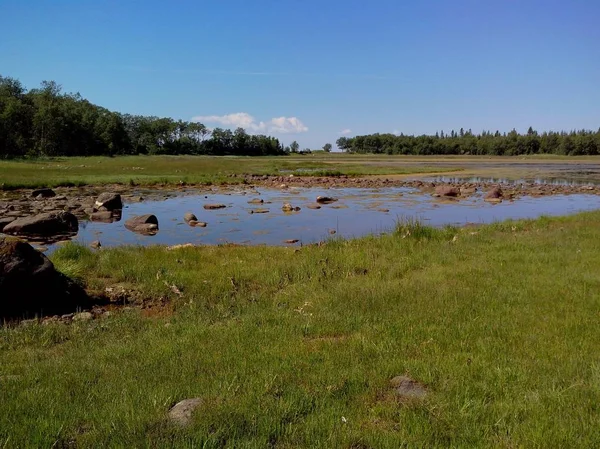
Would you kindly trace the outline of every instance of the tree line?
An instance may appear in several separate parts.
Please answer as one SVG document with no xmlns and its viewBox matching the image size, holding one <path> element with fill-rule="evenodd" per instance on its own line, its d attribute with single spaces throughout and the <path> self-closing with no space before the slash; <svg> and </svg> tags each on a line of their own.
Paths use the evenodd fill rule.
<svg viewBox="0 0 600 449">
<path fill-rule="evenodd" d="M 341 150 L 352 153 L 373 153 L 415 155 L 506 155 L 510 156 L 536 154 L 579 155 L 600 155 L 600 128 L 597 132 L 586 130 L 563 132 L 547 132 L 539 133 L 530 127 L 526 134 L 520 134 L 514 129 L 508 133 L 493 132 L 485 131 L 480 134 L 473 134 L 471 130 L 466 131 L 461 128 L 459 132 L 452 131 L 448 134 L 441 132 L 431 135 L 424 135 L 416 136 L 412 135 L 378 134 L 339 138 L 336 143 Z"/>
<path fill-rule="evenodd" d="M 27 90 L 17 79 L 0 76 L 0 158 L 52 156 L 77 156 L 147 154 L 257 155 L 276 155 L 285 154 L 285 150 L 278 139 L 269 136 L 248 134 L 241 127 L 234 131 L 217 128 L 210 130 L 201 123 L 148 116 L 121 114 L 91 103 L 79 94 L 63 93 L 60 85 L 53 81 L 43 81 L 39 88 Z"/>
</svg>

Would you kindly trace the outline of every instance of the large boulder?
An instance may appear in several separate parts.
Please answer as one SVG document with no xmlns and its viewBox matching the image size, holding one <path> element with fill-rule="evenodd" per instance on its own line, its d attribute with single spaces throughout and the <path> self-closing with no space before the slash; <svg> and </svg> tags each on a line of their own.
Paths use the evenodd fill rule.
<svg viewBox="0 0 600 449">
<path fill-rule="evenodd" d="M 23 318 L 28 316 L 66 313 L 75 311 L 79 308 L 88 306 L 89 302 L 84 290 L 64 275 L 56 270 L 50 260 L 43 254 L 27 243 L 15 237 L 0 237 L 0 318 L 4 319 L 17 318 Z"/>
<path fill-rule="evenodd" d="M 30 236 L 51 236 L 76 233 L 78 230 L 78 220 L 74 215 L 68 212 L 60 211 L 62 212 L 50 212 L 19 218 L 9 223 L 4 227 L 3 232 L 7 234 Z"/>
<path fill-rule="evenodd" d="M 134 232 L 147 235 L 155 235 L 158 231 L 158 218 L 154 215 L 149 214 L 145 215 L 139 216 L 134 216 L 125 221 L 125 227 L 131 231 Z"/>
<path fill-rule="evenodd" d="M 95 202 L 94 207 L 99 210 L 106 210 L 111 211 L 124 208 L 121 197 L 119 194 L 111 192 L 104 192 L 99 195 Z"/>
</svg>

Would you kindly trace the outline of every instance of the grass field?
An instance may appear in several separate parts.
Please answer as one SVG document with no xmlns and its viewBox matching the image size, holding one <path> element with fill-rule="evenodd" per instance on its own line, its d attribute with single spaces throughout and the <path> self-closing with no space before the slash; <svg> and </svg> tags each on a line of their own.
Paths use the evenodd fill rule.
<svg viewBox="0 0 600 449">
<path fill-rule="evenodd" d="M 306 176 L 335 176 L 342 175 L 357 176 L 375 174 L 405 174 L 434 172 L 440 170 L 424 164 L 405 166 L 398 158 L 394 164 L 371 165 L 362 163 L 362 158 L 345 157 L 341 155 L 330 156 L 312 155 L 291 157 L 214 157 L 192 156 L 128 156 L 111 158 L 107 157 L 85 157 L 6 161 L 0 161 L 0 190 L 9 190 L 23 188 L 94 185 L 118 183 L 144 185 L 185 183 L 190 184 L 232 184 L 243 180 L 228 177 L 232 174 L 251 174 L 284 175 L 299 170 Z"/>
<path fill-rule="evenodd" d="M 0 447 L 87 447 L 318 448 L 489 447 L 592 448 L 600 445 L 600 211 L 568 217 L 504 223 L 475 228 L 437 230 L 406 222 L 394 234 L 348 241 L 332 241 L 321 247 L 288 248 L 219 246 L 166 251 L 161 247 L 108 249 L 94 253 L 70 244 L 52 255 L 57 267 L 97 288 L 118 282 L 140 290 L 146 298 L 174 305 L 150 312 L 133 309 L 88 322 L 0 328 Z M 164 421 L 168 409 L 178 400 L 200 396 L 204 401 L 189 428 L 175 428 Z M 429 390 L 426 399 L 409 401 L 396 399 L 388 386 L 390 378 L 403 373 L 422 383 Z M 172 293 L 175 284 L 184 296 Z"/>
</svg>

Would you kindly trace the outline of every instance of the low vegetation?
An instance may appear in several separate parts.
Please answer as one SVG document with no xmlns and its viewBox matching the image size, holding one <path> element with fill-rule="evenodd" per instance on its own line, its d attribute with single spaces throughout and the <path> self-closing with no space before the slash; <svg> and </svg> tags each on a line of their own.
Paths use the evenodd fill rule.
<svg viewBox="0 0 600 449">
<path fill-rule="evenodd" d="M 388 235 L 297 248 L 216 246 L 167 251 L 161 247 L 129 247 L 95 251 L 69 244 L 52 255 L 56 266 L 97 290 L 117 284 L 138 291 L 147 301 L 145 307 L 121 311 L 104 318 L 70 324 L 24 325 L 0 329 L 0 447 L 263 447 L 382 448 L 415 447 L 598 447 L 600 443 L 600 362 L 599 294 L 600 211 L 570 217 L 498 223 L 484 227 L 433 229 L 407 219 Z M 182 428 L 169 424 L 164 417 L 171 406 L 183 398 L 203 399 L 189 427 Z M 424 385 L 426 398 L 409 400 L 395 397 L 389 386 L 390 378 L 404 374 Z"/>
<path fill-rule="evenodd" d="M 33 160 L 0 160 L 0 190 L 9 190 L 24 188 L 95 185 L 118 183 L 135 185 L 221 184 L 233 184 L 243 182 L 242 178 L 231 178 L 232 174 L 246 174 L 286 176 L 292 174 L 304 176 L 358 176 L 372 174 L 404 174 L 433 172 L 440 169 L 432 168 L 426 164 L 407 166 L 397 163 L 393 166 L 384 166 L 364 165 L 342 157 L 327 159 L 309 156 L 299 156 L 286 158 L 274 157 L 220 157 L 198 156 L 121 156 L 119 157 L 94 157 L 40 158 Z"/>
</svg>

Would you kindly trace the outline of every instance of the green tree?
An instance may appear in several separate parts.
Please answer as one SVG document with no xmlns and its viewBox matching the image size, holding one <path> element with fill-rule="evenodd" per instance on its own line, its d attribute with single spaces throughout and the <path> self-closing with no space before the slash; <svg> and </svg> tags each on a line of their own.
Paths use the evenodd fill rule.
<svg viewBox="0 0 600 449">
<path fill-rule="evenodd" d="M 332 144 L 328 143 L 327 143 L 323 146 L 323 150 L 328 153 L 331 152 L 332 146 Z"/>
<path fill-rule="evenodd" d="M 294 140 L 289 146 L 291 152 L 293 153 L 297 153 L 299 150 L 300 146 L 297 141 Z"/>
</svg>

